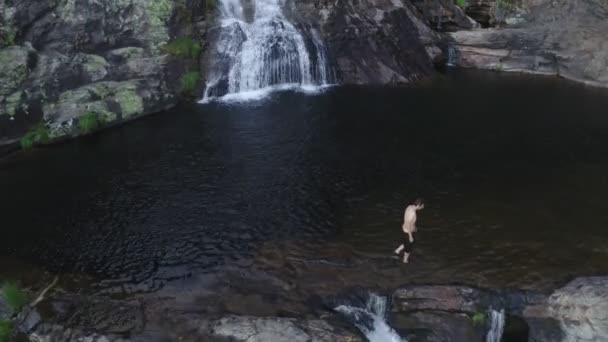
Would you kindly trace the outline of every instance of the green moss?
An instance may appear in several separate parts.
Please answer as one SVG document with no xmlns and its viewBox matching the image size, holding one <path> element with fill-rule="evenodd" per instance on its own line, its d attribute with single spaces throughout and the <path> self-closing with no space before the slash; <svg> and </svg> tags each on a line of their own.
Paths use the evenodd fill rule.
<svg viewBox="0 0 608 342">
<path fill-rule="evenodd" d="M 182 91 L 186 94 L 190 95 L 194 95 L 198 86 L 199 80 L 200 80 L 200 76 L 198 72 L 193 71 L 186 74 L 181 77 L 181 81 Z"/>
<path fill-rule="evenodd" d="M 29 52 L 26 48 L 18 46 L 12 46 L 0 50 L 0 96 L 5 96 L 10 94 L 16 90 L 27 78 L 29 73 L 27 66 L 28 56 Z"/>
<path fill-rule="evenodd" d="M 94 112 L 88 112 L 79 118 L 79 124 L 80 130 L 84 133 L 89 133 L 98 129 L 103 123 L 103 118 Z"/>
<path fill-rule="evenodd" d="M 13 326 L 12 322 L 5 320 L 0 320 L 0 342 L 9 342 L 12 340 L 13 334 Z"/>
<path fill-rule="evenodd" d="M 3 295 L 8 305 L 12 310 L 17 311 L 27 303 L 27 299 L 25 295 L 15 284 L 11 283 L 5 283 L 2 288 Z"/>
<path fill-rule="evenodd" d="M 150 42 L 150 48 L 154 51 L 169 39 L 167 25 L 173 11 L 173 1 L 169 0 L 155 0 L 153 1 L 145 1 L 147 21 L 145 19 L 146 26 L 148 30 L 147 37 Z"/>
<path fill-rule="evenodd" d="M 196 59 L 200 56 L 201 50 L 200 44 L 196 41 L 190 37 L 180 37 L 173 40 L 162 47 L 162 51 L 177 57 L 183 58 L 187 58 Z"/>
<path fill-rule="evenodd" d="M 467 5 L 467 0 L 456 0 L 456 4 L 460 7 L 464 9 Z"/>
<path fill-rule="evenodd" d="M 117 89 L 116 93 L 114 96 L 115 101 L 120 105 L 123 118 L 127 118 L 131 116 L 143 113 L 144 109 L 143 99 L 137 94 L 136 89 L 136 85 L 132 84 L 127 84 Z"/>
<path fill-rule="evenodd" d="M 49 139 L 49 132 L 47 127 L 42 123 L 29 130 L 20 140 L 21 147 L 24 149 L 29 149 L 35 146 L 48 143 Z"/>
<path fill-rule="evenodd" d="M 476 325 L 483 325 L 486 319 L 486 314 L 482 312 L 476 312 L 472 317 L 473 323 Z"/>
</svg>

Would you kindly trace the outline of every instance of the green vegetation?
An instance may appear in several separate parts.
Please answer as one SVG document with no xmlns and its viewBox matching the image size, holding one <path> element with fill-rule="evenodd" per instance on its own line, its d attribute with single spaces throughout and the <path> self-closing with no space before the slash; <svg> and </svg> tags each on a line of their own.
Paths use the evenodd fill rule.
<svg viewBox="0 0 608 342">
<path fill-rule="evenodd" d="M 516 6 L 514 0 L 497 0 L 496 3 L 496 4 L 499 9 L 510 10 L 515 8 Z"/>
<path fill-rule="evenodd" d="M 13 334 L 13 326 L 12 322 L 5 320 L 0 320 L 0 342 L 9 342 L 12 340 Z"/>
<path fill-rule="evenodd" d="M 162 51 L 171 55 L 182 58 L 186 58 L 197 59 L 201 52 L 201 48 L 199 43 L 190 37 L 180 37 L 173 40 L 162 47 Z"/>
<path fill-rule="evenodd" d="M 27 303 L 27 299 L 25 294 L 18 288 L 18 286 L 13 283 L 5 283 L 2 288 L 2 291 L 7 304 L 12 310 L 16 311 L 20 309 Z"/>
<path fill-rule="evenodd" d="M 206 11 L 208 12 L 214 10 L 215 10 L 216 6 L 216 0 L 206 0 Z"/>
<path fill-rule="evenodd" d="M 192 95 L 194 95 L 198 85 L 200 77 L 199 73 L 195 71 L 192 71 L 187 73 L 181 77 L 181 81 L 182 91 L 187 94 Z"/>
<path fill-rule="evenodd" d="M 20 140 L 21 147 L 24 149 L 29 149 L 35 146 L 48 143 L 49 139 L 49 132 L 47 127 L 42 123 L 40 123 L 25 134 Z"/>
<path fill-rule="evenodd" d="M 460 7 L 464 9 L 467 5 L 467 0 L 456 0 L 456 4 Z"/>
<path fill-rule="evenodd" d="M 103 120 L 97 113 L 93 112 L 86 112 L 79 120 L 79 126 L 80 130 L 84 133 L 89 133 L 99 128 L 103 124 Z"/>
<path fill-rule="evenodd" d="M 486 314 L 482 312 L 476 312 L 472 317 L 473 323 L 476 325 L 480 325 L 484 323 L 486 318 Z"/>
</svg>

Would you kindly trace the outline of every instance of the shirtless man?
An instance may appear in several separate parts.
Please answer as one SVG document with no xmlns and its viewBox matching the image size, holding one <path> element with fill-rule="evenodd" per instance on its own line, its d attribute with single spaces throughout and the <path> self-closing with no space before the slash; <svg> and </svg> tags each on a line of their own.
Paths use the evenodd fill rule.
<svg viewBox="0 0 608 342">
<path fill-rule="evenodd" d="M 416 224 L 417 215 L 416 212 L 424 208 L 424 205 L 421 199 L 416 199 L 412 204 L 406 207 L 404 214 L 404 221 L 402 227 L 404 233 L 408 235 L 407 240 L 404 235 L 404 240 L 402 244 L 395 250 L 395 253 L 398 254 L 403 250 L 404 250 L 403 262 L 407 264 L 409 256 L 411 252 L 411 246 L 414 241 L 413 234 L 417 229 L 415 224 Z"/>
</svg>

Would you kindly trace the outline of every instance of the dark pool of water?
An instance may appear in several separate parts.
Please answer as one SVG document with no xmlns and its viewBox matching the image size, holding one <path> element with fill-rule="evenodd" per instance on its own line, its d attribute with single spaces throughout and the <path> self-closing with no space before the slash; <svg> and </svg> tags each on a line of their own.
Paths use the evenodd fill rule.
<svg viewBox="0 0 608 342">
<path fill-rule="evenodd" d="M 1 210 L 0 277 L 34 281 L 44 272 L 61 274 L 64 288 L 75 291 L 115 291 L 126 295 L 150 292 L 196 279 L 198 289 L 205 286 L 201 279 L 228 271 L 272 277 L 289 289 L 329 291 L 353 285 L 387 286 L 407 282 L 464 282 L 491 286 L 550 287 L 577 275 L 608 274 L 608 104 L 608 92 L 553 79 L 482 73 L 447 74 L 415 86 L 394 88 L 340 87 L 315 96 L 292 92 L 276 93 L 266 100 L 244 104 L 212 104 L 183 107 L 75 141 L 12 156 L 0 161 Z M 419 218 L 419 231 L 410 264 L 405 267 L 390 255 L 401 239 L 400 226 L 404 205 L 419 195 L 428 203 Z"/>
</svg>

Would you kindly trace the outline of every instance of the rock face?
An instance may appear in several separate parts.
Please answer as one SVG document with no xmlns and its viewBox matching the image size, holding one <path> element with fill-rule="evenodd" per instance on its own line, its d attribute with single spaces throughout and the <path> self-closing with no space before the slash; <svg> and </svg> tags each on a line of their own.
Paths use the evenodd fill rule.
<svg viewBox="0 0 608 342">
<path fill-rule="evenodd" d="M 462 67 L 507 71 L 516 71 L 551 75 L 555 75 L 597 86 L 608 86 L 608 6 L 607 2 L 600 0 L 583 0 L 579 1 L 565 0 L 526 0 L 518 4 L 514 4 L 504 19 L 505 25 L 499 28 L 483 30 L 461 31 L 450 34 L 457 53 L 452 63 Z M 497 12 L 489 11 L 488 17 L 497 18 Z"/>
<path fill-rule="evenodd" d="M 562 333 L 562 341 L 600 341 L 608 338 L 608 277 L 592 277 L 590 278 L 578 278 L 554 292 L 540 310 L 533 308 L 527 311 L 529 315 L 535 317 L 549 317 L 556 320 Z M 539 341 L 547 334 L 540 334 Z"/>
<path fill-rule="evenodd" d="M 173 105 L 179 100 L 181 87 L 179 79 L 187 70 L 197 68 L 198 61 L 171 57 L 161 52 L 161 47 L 172 38 L 184 35 L 200 36 L 200 32 L 194 27 L 194 23 L 201 20 L 205 10 L 199 2 L 187 0 L 162 0 L 156 1 L 140 0 L 118 1 L 112 0 L 20 1 L 2 0 L 0 15 L 0 144 L 10 142 L 21 137 L 30 127 L 42 123 L 46 124 L 52 139 L 79 134 L 78 121 L 86 113 L 93 113 L 101 121 L 113 123 L 149 113 L 160 111 Z"/>
<path fill-rule="evenodd" d="M 433 61 L 440 51 L 436 44 L 440 39 L 439 35 L 430 29 L 422 16 L 408 0 L 383 0 L 373 1 L 369 0 L 357 1 L 352 0 L 312 1 L 295 0 L 289 7 L 291 17 L 300 27 L 318 30 L 329 51 L 334 62 L 339 83 L 356 84 L 369 84 L 406 83 L 429 75 L 433 70 Z"/>
</svg>

